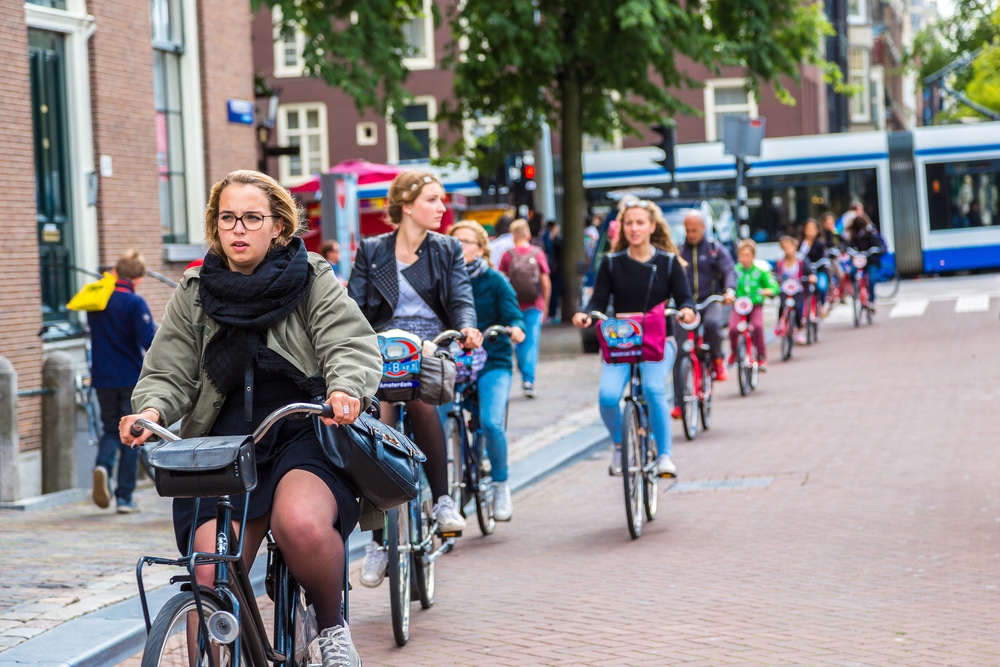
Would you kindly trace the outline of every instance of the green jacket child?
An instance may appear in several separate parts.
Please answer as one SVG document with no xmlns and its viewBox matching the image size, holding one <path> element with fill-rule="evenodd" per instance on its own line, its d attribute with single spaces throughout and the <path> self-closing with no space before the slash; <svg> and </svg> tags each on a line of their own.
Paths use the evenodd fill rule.
<svg viewBox="0 0 1000 667">
<path fill-rule="evenodd" d="M 749 268 L 744 267 L 741 263 L 737 262 L 734 268 L 736 276 L 736 297 L 749 297 L 754 305 L 760 305 L 764 303 L 765 297 L 777 294 L 780 289 L 770 269 L 763 269 L 755 263 Z M 764 295 L 763 290 L 770 290 L 770 295 Z"/>
</svg>

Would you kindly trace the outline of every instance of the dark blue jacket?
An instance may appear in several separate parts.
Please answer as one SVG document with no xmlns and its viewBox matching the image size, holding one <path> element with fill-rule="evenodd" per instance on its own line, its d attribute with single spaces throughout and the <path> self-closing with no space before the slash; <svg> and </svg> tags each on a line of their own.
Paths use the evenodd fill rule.
<svg viewBox="0 0 1000 667">
<path fill-rule="evenodd" d="M 685 272 L 696 302 L 703 301 L 713 294 L 720 294 L 728 290 L 735 291 L 736 283 L 733 260 L 727 249 L 715 239 L 709 239 L 706 235 L 698 245 L 694 248 L 685 242 L 679 245 L 678 253 L 687 263 Z"/>
<path fill-rule="evenodd" d="M 139 376 L 145 352 L 152 342 L 156 327 L 145 300 L 134 293 L 134 287 L 130 280 L 119 279 L 105 309 L 88 313 L 88 320 L 91 334 L 92 358 L 91 366 L 92 386 L 101 389 L 135 387 Z"/>
<path fill-rule="evenodd" d="M 484 330 L 492 325 L 513 326 L 526 330 L 526 325 L 514 291 L 505 276 L 495 269 L 490 268 L 471 280 L 479 330 Z M 486 339 L 483 344 L 488 356 L 484 367 L 480 374 L 493 369 L 513 369 L 512 345 L 507 337 L 502 336 L 492 340 Z"/>
</svg>

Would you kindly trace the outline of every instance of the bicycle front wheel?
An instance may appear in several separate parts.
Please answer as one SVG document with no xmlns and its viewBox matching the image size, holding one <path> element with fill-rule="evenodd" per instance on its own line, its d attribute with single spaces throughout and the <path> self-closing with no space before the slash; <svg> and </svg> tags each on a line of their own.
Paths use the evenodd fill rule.
<svg viewBox="0 0 1000 667">
<path fill-rule="evenodd" d="M 737 347 L 736 354 L 738 383 L 741 396 L 747 396 L 751 390 L 751 384 L 752 364 L 747 351 L 747 344 L 745 338 L 741 335 L 737 340 Z"/>
<path fill-rule="evenodd" d="M 644 457 L 641 441 L 639 415 L 635 404 L 631 400 L 626 402 L 623 416 L 622 431 L 621 461 L 626 515 L 629 532 L 632 538 L 636 539 L 641 535 L 643 523 L 643 493 L 644 489 L 643 474 Z"/>
<path fill-rule="evenodd" d="M 687 440 L 693 440 L 697 435 L 698 401 L 695 382 L 694 371 L 690 356 L 685 356 L 681 361 L 681 367 L 680 374 L 683 390 L 682 396 L 683 402 L 681 413 L 684 434 Z"/>
<path fill-rule="evenodd" d="M 489 466 L 483 463 L 489 459 L 485 450 L 485 438 L 481 432 L 475 436 L 472 446 L 477 454 L 470 463 L 468 474 L 469 482 L 474 485 L 477 519 L 481 532 L 484 536 L 492 534 L 495 530 L 496 524 L 494 509 L 495 492 Z"/>
<path fill-rule="evenodd" d="M 427 498 L 420 502 L 414 500 L 409 503 L 411 524 L 410 531 L 412 544 L 423 546 L 412 550 L 412 565 L 414 573 L 414 587 L 423 609 L 428 609 L 434 604 L 435 594 L 435 562 L 427 560 L 425 556 L 433 550 L 434 541 L 430 531 L 433 502 L 427 489 L 422 486 L 421 497 L 427 492 Z"/>
<path fill-rule="evenodd" d="M 462 425 L 456 416 L 450 415 L 446 418 L 444 431 L 447 462 L 448 491 L 461 514 L 465 516 L 462 485 L 463 478 Z"/>
<path fill-rule="evenodd" d="M 401 647 L 407 643 L 409 636 L 409 627 L 411 592 L 411 581 L 409 543 L 410 537 L 409 516 L 405 505 L 388 510 L 386 514 L 386 539 L 388 546 L 388 573 L 390 593 L 390 608 L 394 639 L 397 645 Z"/>
<path fill-rule="evenodd" d="M 148 634 L 141 662 L 141 667 L 207 667 L 210 663 L 210 651 L 215 651 L 214 663 L 222 667 L 235 667 L 232 644 L 218 644 L 203 634 L 200 627 L 198 609 L 193 592 L 188 591 L 177 594 L 168 600 L 157 615 Z M 224 609 L 214 594 L 204 590 L 200 594 L 201 600 L 201 618 L 207 628 L 212 614 Z M 239 663 L 240 667 L 250 665 L 246 646 L 241 642 L 242 647 Z"/>
<path fill-rule="evenodd" d="M 699 411 L 703 430 L 709 430 L 711 426 L 713 390 L 713 378 L 711 368 L 711 359 L 705 359 L 702 365 L 702 396 L 699 402 Z"/>
<path fill-rule="evenodd" d="M 657 451 L 652 447 L 648 432 L 642 436 L 642 451 L 644 455 L 644 471 L 642 476 L 644 484 L 643 497 L 646 521 L 654 521 L 658 507 L 658 474 L 654 471 L 657 458 Z M 645 421 L 648 429 L 648 409 L 645 414 Z"/>
</svg>

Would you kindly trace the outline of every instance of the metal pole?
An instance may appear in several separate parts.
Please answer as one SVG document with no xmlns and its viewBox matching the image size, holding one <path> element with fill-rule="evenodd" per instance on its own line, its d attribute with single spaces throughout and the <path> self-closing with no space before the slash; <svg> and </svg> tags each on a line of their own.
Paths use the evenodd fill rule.
<svg viewBox="0 0 1000 667">
<path fill-rule="evenodd" d="M 542 133 L 535 150 L 536 184 L 536 204 L 546 220 L 556 220 L 556 214 L 554 186 L 554 174 L 550 128 L 547 122 L 543 122 L 541 127 Z"/>
<path fill-rule="evenodd" d="M 20 498 L 18 458 L 19 448 L 17 410 L 17 374 L 9 360 L 0 356 L 0 502 L 14 502 Z"/>
<path fill-rule="evenodd" d="M 736 159 L 736 171 L 737 219 L 740 238 L 744 239 L 749 237 L 748 212 L 748 207 L 747 203 L 748 195 L 747 189 L 745 183 L 745 160 L 743 154 L 737 154 Z"/>
</svg>

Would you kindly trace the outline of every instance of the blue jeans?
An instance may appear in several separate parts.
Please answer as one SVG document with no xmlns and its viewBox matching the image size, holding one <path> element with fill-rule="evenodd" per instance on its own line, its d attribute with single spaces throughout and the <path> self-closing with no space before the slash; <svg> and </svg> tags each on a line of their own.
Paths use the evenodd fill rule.
<svg viewBox="0 0 1000 667">
<path fill-rule="evenodd" d="M 103 433 L 99 441 L 96 466 L 104 467 L 108 472 L 109 480 L 114 469 L 116 458 L 120 458 L 117 475 L 117 484 L 114 490 L 117 501 L 131 502 L 136 483 L 139 451 L 121 443 L 118 427 L 121 417 L 132 413 L 131 400 L 132 387 L 96 390 L 100 411 Z"/>
<path fill-rule="evenodd" d="M 478 379 L 478 393 L 480 416 L 486 447 L 492 470 L 492 479 L 497 482 L 505 482 L 508 478 L 508 448 L 505 430 L 505 420 L 513 373 L 512 370 L 497 368 L 480 375 Z"/>
<path fill-rule="evenodd" d="M 643 392 L 649 411 L 652 433 L 657 445 L 658 454 L 670 456 L 672 451 L 672 436 L 666 390 L 666 386 L 671 373 L 676 352 L 673 342 L 668 339 L 663 360 L 658 362 L 644 362 L 640 364 Z M 602 362 L 602 370 L 599 389 L 599 407 L 601 417 L 609 432 L 612 441 L 617 445 L 621 443 L 622 418 L 621 399 L 629 379 L 629 364 L 607 364 Z"/>
<path fill-rule="evenodd" d="M 539 352 L 539 344 L 543 319 L 543 311 L 534 307 L 522 311 L 526 326 L 525 331 L 525 340 L 515 346 L 518 368 L 523 382 L 534 384 L 535 380 L 535 374 Z"/>
</svg>

